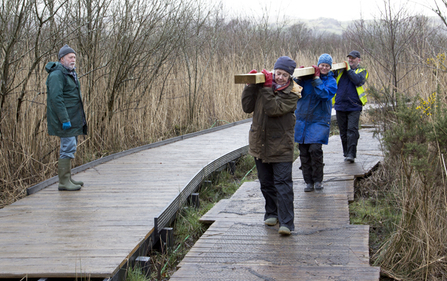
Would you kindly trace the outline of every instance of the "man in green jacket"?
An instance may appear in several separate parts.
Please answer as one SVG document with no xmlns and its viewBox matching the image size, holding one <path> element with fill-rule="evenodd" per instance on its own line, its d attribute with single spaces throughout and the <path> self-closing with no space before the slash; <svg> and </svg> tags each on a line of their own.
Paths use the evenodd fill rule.
<svg viewBox="0 0 447 281">
<path fill-rule="evenodd" d="M 69 191 L 80 190 L 83 182 L 73 180 L 71 177 L 71 159 L 73 159 L 77 148 L 77 135 L 87 135 L 87 125 L 81 95 L 79 82 L 75 71 L 76 55 L 75 51 L 66 44 L 60 50 L 58 54 L 58 62 L 50 62 L 44 67 L 49 74 L 46 81 L 47 89 L 47 115 L 48 131 L 49 135 L 54 135 L 60 137 L 60 157 L 58 161 L 59 190 L 65 190 Z"/>
</svg>

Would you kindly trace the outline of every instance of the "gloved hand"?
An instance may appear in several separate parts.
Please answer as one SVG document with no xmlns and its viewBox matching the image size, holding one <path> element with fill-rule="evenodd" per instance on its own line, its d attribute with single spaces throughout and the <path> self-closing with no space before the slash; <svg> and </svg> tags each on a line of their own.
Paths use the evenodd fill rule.
<svg viewBox="0 0 447 281">
<path fill-rule="evenodd" d="M 312 67 L 313 67 L 315 71 L 314 76 L 314 78 L 320 77 L 320 70 L 318 66 L 312 65 Z"/>
<path fill-rule="evenodd" d="M 249 74 L 257 73 L 257 71 L 258 70 L 254 69 L 250 71 Z"/>
<path fill-rule="evenodd" d="M 351 70 L 349 63 L 346 61 L 344 61 L 344 62 L 346 66 L 346 70 L 348 70 L 346 71 Z"/>
<path fill-rule="evenodd" d="M 303 65 L 298 68 L 305 68 L 305 66 Z"/>
<path fill-rule="evenodd" d="M 262 72 L 265 76 L 265 80 L 264 87 L 271 87 L 273 82 L 273 77 L 272 73 L 267 71 L 268 70 L 263 69 Z"/>
<path fill-rule="evenodd" d="M 69 121 L 62 124 L 63 131 L 64 130 L 66 130 L 71 128 L 71 122 Z"/>
</svg>

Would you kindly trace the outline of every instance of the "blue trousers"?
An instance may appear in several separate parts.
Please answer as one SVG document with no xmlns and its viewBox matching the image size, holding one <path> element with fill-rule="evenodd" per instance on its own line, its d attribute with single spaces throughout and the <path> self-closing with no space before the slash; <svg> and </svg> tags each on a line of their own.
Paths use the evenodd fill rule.
<svg viewBox="0 0 447 281">
<path fill-rule="evenodd" d="M 261 187 L 261 191 L 265 199 L 265 213 L 264 220 L 270 218 L 278 218 L 280 226 L 285 226 L 292 231 L 295 229 L 294 222 L 294 197 L 292 175 L 292 162 L 272 163 L 263 163 L 261 159 L 255 159 L 259 179 Z"/>
<path fill-rule="evenodd" d="M 77 149 L 77 137 L 61 137 L 60 140 L 60 159 L 64 159 L 68 158 L 73 159 L 76 157 L 74 155 Z"/>
</svg>

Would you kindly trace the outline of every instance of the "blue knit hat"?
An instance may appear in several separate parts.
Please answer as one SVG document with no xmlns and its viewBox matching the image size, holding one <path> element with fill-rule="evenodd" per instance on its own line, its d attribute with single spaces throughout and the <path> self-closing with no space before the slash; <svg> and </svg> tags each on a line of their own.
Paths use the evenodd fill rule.
<svg viewBox="0 0 447 281">
<path fill-rule="evenodd" d="M 59 60 L 66 55 L 70 53 L 72 53 L 76 54 L 76 53 L 71 47 L 70 48 L 67 44 L 63 46 L 59 51 L 58 56 L 58 60 Z"/>
<path fill-rule="evenodd" d="M 332 67 L 332 61 L 333 61 L 331 56 L 329 54 L 325 53 L 321 55 L 318 60 L 317 66 L 318 66 L 322 63 L 325 63 L 331 66 L 329 67 Z"/>
<path fill-rule="evenodd" d="M 279 69 L 283 70 L 287 72 L 291 75 L 293 75 L 293 73 L 296 67 L 296 62 L 289 57 L 287 56 L 283 56 L 279 58 L 278 59 L 274 65 L 274 69 Z"/>
</svg>

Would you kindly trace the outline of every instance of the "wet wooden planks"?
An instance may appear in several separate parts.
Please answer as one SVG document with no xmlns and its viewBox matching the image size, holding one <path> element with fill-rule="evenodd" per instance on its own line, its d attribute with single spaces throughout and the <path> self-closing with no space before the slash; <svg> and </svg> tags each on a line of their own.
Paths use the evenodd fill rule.
<svg viewBox="0 0 447 281">
<path fill-rule="evenodd" d="M 354 164 L 344 163 L 339 136 L 330 137 L 330 144 L 324 147 L 325 169 L 324 190 L 320 192 L 303 193 L 304 185 L 298 159 L 294 164 L 293 172 L 294 186 L 295 223 L 296 229 L 289 237 L 281 236 L 277 233 L 278 225 L 272 227 L 263 225 L 264 201 L 257 181 L 243 184 L 230 199 L 223 200 L 200 219 L 205 223 L 213 223 L 210 227 L 194 246 L 179 265 L 178 270 L 169 280 L 359 280 L 364 281 L 379 280 L 380 268 L 369 266 L 369 226 L 349 225 L 349 216 L 348 201 L 354 199 L 354 176 L 365 176 L 382 158 L 378 140 L 374 138 L 372 131 L 362 130 L 358 150 L 358 157 Z"/>
<path fill-rule="evenodd" d="M 85 186 L 78 192 L 58 192 L 57 183 L 0 210 L 0 278 L 45 277 L 76 277 L 85 276 L 107 278 L 113 276 L 139 246 L 154 230 L 154 219 L 193 177 L 196 173 L 213 160 L 248 145 L 249 122 L 221 130 L 131 154 L 99 165 L 73 176 L 85 182 Z"/>
<path fill-rule="evenodd" d="M 181 278 L 177 273 L 169 280 L 192 280 L 215 281 L 226 281 L 230 280 L 235 281 L 271 281 L 282 280 L 286 281 L 295 280 L 303 281 L 326 280 L 372 281 L 379 279 L 371 276 L 377 276 L 377 270 L 372 267 L 344 267 L 322 266 L 306 266 L 300 267 L 293 265 L 281 265 L 278 272 L 279 265 L 266 265 L 260 264 L 256 265 L 236 264 L 201 264 L 188 264 L 183 267 Z M 346 279 L 346 275 L 355 276 L 350 279 Z M 327 279 L 329 275 L 333 279 Z"/>
</svg>

